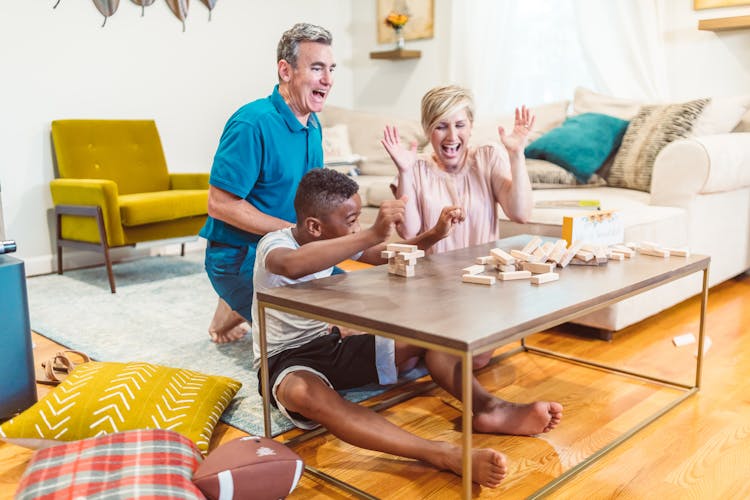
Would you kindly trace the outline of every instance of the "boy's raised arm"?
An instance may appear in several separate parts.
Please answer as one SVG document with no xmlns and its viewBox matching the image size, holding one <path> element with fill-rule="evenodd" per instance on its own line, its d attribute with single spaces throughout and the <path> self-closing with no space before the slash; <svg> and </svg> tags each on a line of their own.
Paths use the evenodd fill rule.
<svg viewBox="0 0 750 500">
<path fill-rule="evenodd" d="M 370 228 L 355 233 L 340 237 L 309 242 L 296 249 L 286 248 L 279 248 L 271 250 L 266 257 L 265 264 L 266 269 L 273 273 L 295 279 L 312 274 L 333 266 L 346 259 L 362 251 L 387 240 L 396 225 L 403 222 L 404 212 L 404 200 L 387 200 L 382 203 L 375 222 Z"/>
</svg>

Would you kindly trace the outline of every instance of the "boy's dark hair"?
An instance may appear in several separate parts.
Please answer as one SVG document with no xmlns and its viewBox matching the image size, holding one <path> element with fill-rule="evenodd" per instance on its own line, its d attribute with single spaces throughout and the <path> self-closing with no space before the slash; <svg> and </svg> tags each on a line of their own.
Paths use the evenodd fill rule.
<svg viewBox="0 0 750 500">
<path fill-rule="evenodd" d="M 358 192 L 358 186 L 356 182 L 347 176 L 334 170 L 326 168 L 315 168 L 304 175 L 299 184 L 295 198 L 294 205 L 298 221 L 302 222 L 305 217 L 324 217 L 345 201 Z"/>
</svg>

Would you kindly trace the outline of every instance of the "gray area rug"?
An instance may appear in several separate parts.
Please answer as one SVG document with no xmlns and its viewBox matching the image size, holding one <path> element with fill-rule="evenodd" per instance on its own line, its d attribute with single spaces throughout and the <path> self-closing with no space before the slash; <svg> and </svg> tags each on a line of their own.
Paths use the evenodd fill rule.
<svg viewBox="0 0 750 500">
<path fill-rule="evenodd" d="M 249 433 L 263 435 L 262 401 L 257 391 L 257 375 L 252 369 L 252 344 L 250 336 L 234 343 L 218 345 L 209 340 L 207 330 L 218 300 L 203 269 L 203 254 L 189 253 L 186 257 L 170 256 L 149 257 L 113 265 L 118 293 L 110 294 L 105 267 L 67 271 L 62 275 L 54 274 L 28 278 L 27 283 L 31 326 L 34 331 L 66 347 L 85 352 L 98 361 L 141 361 L 230 377 L 244 384 L 220 420 Z M 346 392 L 347 400 L 360 401 L 385 391 L 381 386 Z M 277 410 L 272 410 L 272 426 L 274 436 L 292 428 L 292 424 Z M 415 370 L 406 379 L 412 379 L 425 373 Z"/>
</svg>

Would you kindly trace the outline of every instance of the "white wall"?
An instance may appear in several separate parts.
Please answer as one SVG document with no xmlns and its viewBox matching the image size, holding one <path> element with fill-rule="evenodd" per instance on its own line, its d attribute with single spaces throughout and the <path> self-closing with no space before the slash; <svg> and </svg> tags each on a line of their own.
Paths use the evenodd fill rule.
<svg viewBox="0 0 750 500">
<path fill-rule="evenodd" d="M 710 96 L 750 95 L 750 29 L 716 32 L 697 30 L 699 19 L 708 19 L 750 15 L 750 6 L 742 7 L 706 9 L 697 11 L 692 9 L 693 0 L 664 0 L 664 39 L 666 43 L 668 64 L 668 77 L 671 97 L 678 100 Z"/>
<path fill-rule="evenodd" d="M 101 28 L 102 18 L 91 1 L 64 0 L 53 10 L 55 0 L 3 2 L 4 9 L 0 19 L 0 114 L 0 184 L 7 237 L 17 240 L 19 257 L 25 260 L 28 275 L 53 270 L 54 224 L 50 214 L 52 204 L 48 184 L 53 177 L 49 131 L 51 121 L 60 118 L 155 118 L 170 170 L 178 172 L 208 171 L 225 121 L 234 110 L 246 102 L 269 94 L 276 81 L 276 47 L 280 34 L 296 22 L 305 21 L 323 25 L 334 33 L 334 50 L 340 62 L 335 89 L 330 102 L 342 105 L 352 105 L 350 2 L 346 0 L 276 0 L 272 2 L 225 0 L 217 3 L 209 23 L 208 12 L 200 1 L 191 2 L 186 32 L 162 0 L 147 8 L 145 17 L 140 17 L 140 7 L 127 0 L 120 1 L 119 10 Z M 84 252 L 86 259 L 101 262 L 94 253 Z"/>
<path fill-rule="evenodd" d="M 369 59 L 370 51 L 391 49 L 390 45 L 377 45 L 375 0 L 276 0 L 272 2 L 225 0 L 217 3 L 210 24 L 203 3 L 192 1 L 186 33 L 163 1 L 158 1 L 140 18 L 140 8 L 125 0 L 121 1 L 118 12 L 101 28 L 102 17 L 90 1 L 65 0 L 53 11 L 54 0 L 10 2 L 6 0 L 0 20 L 0 113 L 0 182 L 7 237 L 18 241 L 18 257 L 25 259 L 28 275 L 54 270 L 52 205 L 48 185 L 53 176 L 49 135 L 49 121 L 58 118 L 154 118 L 159 128 L 170 171 L 209 171 L 219 135 L 229 114 L 245 102 L 267 95 L 275 81 L 275 48 L 280 34 L 297 21 L 307 21 L 325 26 L 334 33 L 334 50 L 339 66 L 330 104 L 418 117 L 420 96 L 430 87 L 447 82 L 449 60 L 462 55 L 451 54 L 450 39 L 461 34 L 451 32 L 451 11 L 456 0 L 435 0 L 435 38 L 407 42 L 407 48 L 423 51 L 421 59 L 398 61 Z M 700 96 L 745 94 L 750 92 L 750 30 L 719 33 L 697 31 L 697 19 L 750 14 L 750 7 L 742 7 L 693 11 L 692 0 L 665 0 L 664 36 L 668 47 L 670 90 L 675 100 Z M 85 258 L 100 263 L 96 256 L 84 251 Z M 486 63 L 493 64 L 490 53 Z"/>
</svg>

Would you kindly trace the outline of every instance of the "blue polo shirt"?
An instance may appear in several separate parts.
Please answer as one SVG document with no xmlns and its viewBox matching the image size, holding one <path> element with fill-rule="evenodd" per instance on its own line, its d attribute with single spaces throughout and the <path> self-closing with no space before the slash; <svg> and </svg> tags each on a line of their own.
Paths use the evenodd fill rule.
<svg viewBox="0 0 750 500">
<path fill-rule="evenodd" d="M 311 113 L 306 127 L 301 124 L 280 94 L 276 85 L 271 96 L 248 103 L 233 114 L 225 126 L 213 163 L 209 180 L 210 184 L 246 200 L 263 213 L 294 223 L 296 219 L 293 203 L 297 187 L 301 179 L 309 170 L 323 166 L 322 136 L 320 122 L 315 114 Z M 252 234 L 209 216 L 199 234 L 208 240 L 236 246 L 244 246 L 257 242 L 262 235 Z"/>
</svg>

